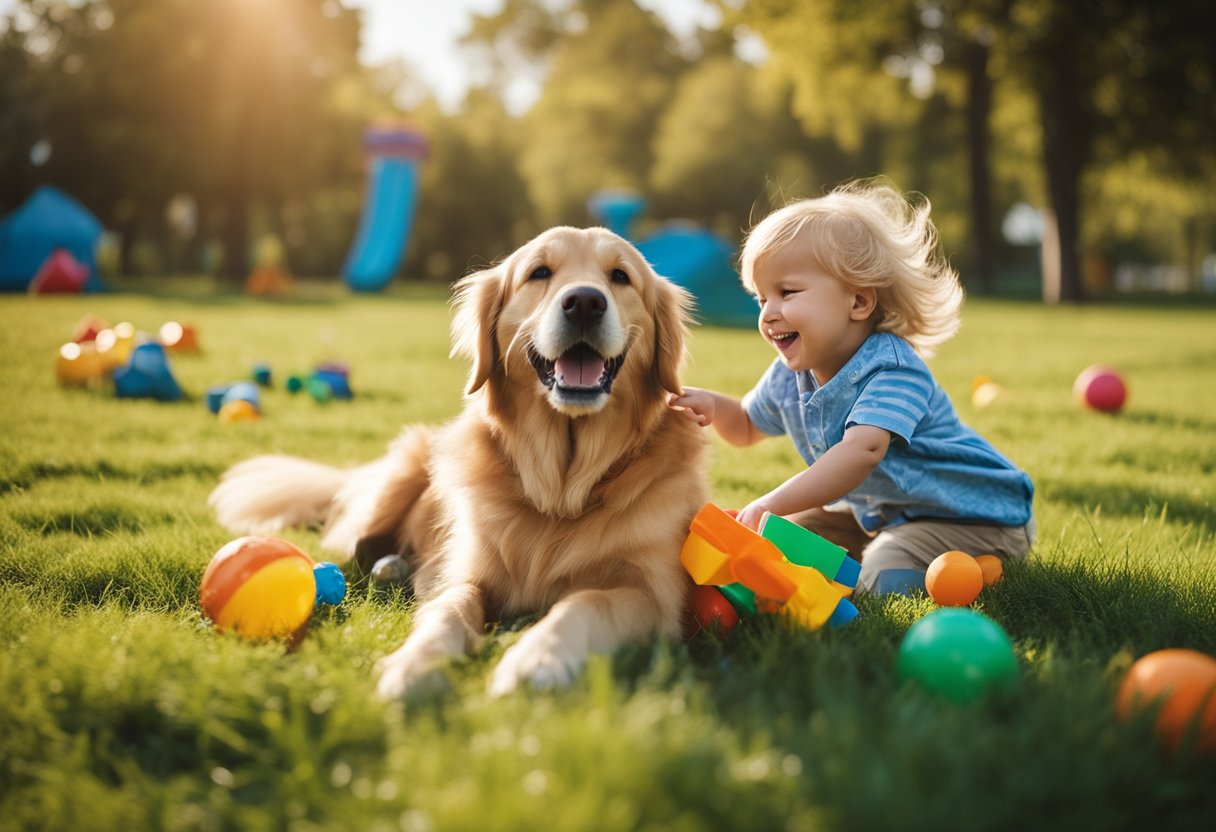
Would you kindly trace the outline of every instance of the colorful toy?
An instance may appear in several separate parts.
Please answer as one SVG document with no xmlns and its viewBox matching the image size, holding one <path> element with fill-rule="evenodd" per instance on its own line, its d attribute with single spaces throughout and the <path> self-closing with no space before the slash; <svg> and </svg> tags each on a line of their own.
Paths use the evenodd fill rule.
<svg viewBox="0 0 1216 832">
<path fill-rule="evenodd" d="M 1132 665 L 1121 684 L 1116 701 L 1116 711 L 1120 719 L 1125 721 L 1142 709 L 1159 708 L 1154 726 L 1155 733 L 1161 743 L 1172 752 L 1180 747 L 1186 738 L 1193 735 L 1196 747 L 1201 753 L 1216 750 L 1216 659 L 1196 651 L 1176 648 L 1156 651 L 1143 656 Z"/>
<path fill-rule="evenodd" d="M 103 318 L 91 313 L 81 318 L 74 331 L 72 340 L 76 343 L 95 341 L 101 331 L 112 328 L 111 324 Z"/>
<path fill-rule="evenodd" d="M 55 367 L 57 379 L 63 384 L 87 386 L 99 382 L 107 376 L 109 371 L 103 358 L 97 351 L 95 343 L 90 340 L 80 343 L 68 342 L 60 348 Z"/>
<path fill-rule="evenodd" d="M 159 340 L 167 350 L 180 353 L 197 352 L 199 348 L 197 333 L 194 327 L 188 324 L 184 324 L 174 321 L 169 321 L 162 325 L 159 331 Z"/>
<path fill-rule="evenodd" d="M 200 586 L 200 604 L 205 615 L 222 631 L 234 632 L 244 639 L 280 638 L 294 634 L 303 626 L 314 607 L 317 591 L 312 559 L 289 541 L 276 538 L 251 536 L 233 540 L 218 550 L 204 571 Z"/>
<path fill-rule="evenodd" d="M 971 604 L 978 596 L 984 585 L 984 577 L 983 570 L 973 557 L 962 551 L 950 551 L 936 557 L 925 572 L 925 587 L 929 595 L 940 606 L 962 607 Z"/>
<path fill-rule="evenodd" d="M 102 355 L 109 371 L 114 371 L 127 363 L 136 345 L 136 329 L 130 322 L 121 322 L 112 328 L 98 332 L 95 341 L 98 353 Z"/>
<path fill-rule="evenodd" d="M 711 586 L 694 586 L 690 595 L 689 609 L 698 628 L 715 632 L 719 637 L 723 637 L 739 622 L 740 618 L 733 605 L 719 589 Z"/>
<path fill-rule="evenodd" d="M 128 363 L 114 372 L 115 393 L 119 398 L 151 398 L 160 401 L 176 401 L 182 397 L 182 391 L 170 370 L 164 348 L 160 343 L 149 341 L 138 345 L 132 352 Z"/>
<path fill-rule="evenodd" d="M 242 399 L 238 399 L 222 405 L 218 413 L 218 421 L 223 424 L 246 421 L 255 421 L 261 418 L 260 412 L 254 404 Z"/>
<path fill-rule="evenodd" d="M 346 579 L 341 570 L 334 562 L 319 562 L 312 567 L 316 584 L 316 598 L 315 605 L 318 609 L 322 604 L 336 606 L 344 599 L 347 589 Z"/>
<path fill-rule="evenodd" d="M 722 587 L 741 584 L 731 592 L 746 597 L 741 590 L 754 594 L 757 611 L 780 612 L 801 626 L 816 630 L 823 625 L 838 626 L 857 616 L 857 610 L 847 598 L 852 593 L 858 571 L 845 565 L 848 556 L 843 550 L 809 531 L 771 515 L 766 516 L 762 530 L 767 529 L 780 543 L 754 532 L 717 506 L 708 503 L 695 516 L 681 553 L 681 562 L 696 584 Z M 831 579 L 816 567 L 816 563 L 823 567 Z"/>
<path fill-rule="evenodd" d="M 408 562 L 401 556 L 397 554 L 388 554 L 376 560 L 371 571 L 371 575 L 374 582 L 380 587 L 403 586 L 408 582 L 412 571 Z"/>
<path fill-rule="evenodd" d="M 980 567 L 983 576 L 984 586 L 990 586 L 1000 582 L 1003 578 L 1003 564 L 1000 558 L 995 555 L 989 554 L 976 556 L 975 561 Z"/>
<path fill-rule="evenodd" d="M 349 382 L 349 366 L 334 361 L 317 365 L 309 375 L 296 374 L 288 377 L 285 387 L 290 394 L 304 390 L 316 400 L 323 403 L 332 398 L 347 400 L 354 398 Z"/>
<path fill-rule="evenodd" d="M 1128 394 L 1127 386 L 1120 374 L 1113 367 L 1098 364 L 1088 367 L 1079 374 L 1075 381 L 1073 389 L 1074 397 L 1081 406 L 1108 413 L 1117 413 L 1122 409 Z"/>
<path fill-rule="evenodd" d="M 268 388 L 272 386 L 272 372 L 270 366 L 263 362 L 259 362 L 253 365 L 251 373 L 251 377 L 259 387 Z"/>
<path fill-rule="evenodd" d="M 915 622 L 906 633 L 898 652 L 897 669 L 900 678 L 911 680 L 928 690 L 956 702 L 967 702 L 989 693 L 1007 690 L 1015 684 L 1018 676 L 1018 666 L 1011 642 L 1001 627 L 990 619 L 970 609 L 939 609 Z"/>
</svg>

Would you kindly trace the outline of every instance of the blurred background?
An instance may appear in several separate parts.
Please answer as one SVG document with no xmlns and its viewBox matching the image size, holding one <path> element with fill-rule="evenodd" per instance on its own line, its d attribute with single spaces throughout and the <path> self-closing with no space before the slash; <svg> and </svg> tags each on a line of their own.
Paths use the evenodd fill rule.
<svg viewBox="0 0 1216 832">
<path fill-rule="evenodd" d="M 856 177 L 880 175 L 931 198 L 944 249 L 973 293 L 1030 295 L 1064 303 L 1126 292 L 1216 293 L 1216 4 L 1191 0 L 323 0 L 0 0 L 0 216 L 14 216 L 42 186 L 54 186 L 89 211 L 104 230 L 97 265 L 103 276 L 211 275 L 239 286 L 259 260 L 274 260 L 297 277 L 337 280 L 371 211 L 372 156 L 368 131 L 391 129 L 426 138 L 410 154 L 417 171 L 402 236 L 403 256 L 391 266 L 394 279 L 446 282 L 505 254 L 546 226 L 600 222 L 588 200 L 605 190 L 637 199 L 631 237 L 678 223 L 737 245 L 748 227 L 776 206 Z"/>
</svg>

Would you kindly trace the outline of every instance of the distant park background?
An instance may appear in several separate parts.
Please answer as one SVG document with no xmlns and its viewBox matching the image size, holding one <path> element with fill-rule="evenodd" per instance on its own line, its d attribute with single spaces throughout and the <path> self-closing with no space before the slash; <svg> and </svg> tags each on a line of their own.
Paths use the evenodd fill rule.
<svg viewBox="0 0 1216 832">
<path fill-rule="evenodd" d="M 646 199 L 637 233 L 677 219 L 707 229 L 734 243 L 771 208 L 851 178 L 881 175 L 932 199 L 944 249 L 974 294 L 1034 294 L 1049 302 L 1072 302 L 1124 292 L 1216 293 L 1216 4 L 1173 0 L 723 0 L 719 27 L 676 36 L 659 16 L 626 0 L 506 0 L 497 13 L 474 18 L 461 47 L 474 83 L 461 104 L 442 108 L 414 66 L 360 64 L 361 13 L 334 0 L 15 0 L 0 21 L 0 216 L 12 213 L 43 185 L 53 185 L 82 203 L 105 228 L 97 267 L 116 278 L 209 273 L 238 285 L 267 249 L 297 277 L 336 280 L 359 224 L 367 181 L 362 140 L 368 127 L 406 125 L 426 137 L 430 152 L 418 168 L 417 206 L 398 279 L 444 282 L 500 256 L 548 225 L 594 223 L 587 200 L 604 189 L 630 189 Z M 539 80 L 539 96 L 524 110 L 506 105 L 509 84 L 521 76 Z"/>
</svg>

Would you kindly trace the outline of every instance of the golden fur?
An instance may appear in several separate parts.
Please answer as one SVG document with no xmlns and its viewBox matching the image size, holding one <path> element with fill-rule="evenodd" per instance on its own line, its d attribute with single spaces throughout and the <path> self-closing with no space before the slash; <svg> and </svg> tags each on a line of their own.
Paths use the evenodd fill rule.
<svg viewBox="0 0 1216 832">
<path fill-rule="evenodd" d="M 520 248 L 499 265 L 466 277 L 456 290 L 452 353 L 472 360 L 465 408 L 457 418 L 441 428 L 407 427 L 378 461 L 347 472 L 284 456 L 257 457 L 228 471 L 209 499 L 221 523 L 231 530 L 263 533 L 298 523 L 326 520 L 324 546 L 352 555 L 361 541 L 385 536 L 415 565 L 414 588 L 420 602 L 406 643 L 380 663 L 379 696 L 397 698 L 422 682 L 447 659 L 464 653 L 498 616 L 534 612 L 544 616 L 508 649 L 493 673 L 489 689 L 500 695 L 526 683 L 541 687 L 570 683 L 590 652 L 609 653 L 625 642 L 679 634 L 688 581 L 677 558 L 691 518 L 707 497 L 702 467 L 703 440 L 696 425 L 664 406 L 664 391 L 677 391 L 686 330 L 687 294 L 655 274 L 635 248 L 605 229 L 553 228 Z"/>
</svg>

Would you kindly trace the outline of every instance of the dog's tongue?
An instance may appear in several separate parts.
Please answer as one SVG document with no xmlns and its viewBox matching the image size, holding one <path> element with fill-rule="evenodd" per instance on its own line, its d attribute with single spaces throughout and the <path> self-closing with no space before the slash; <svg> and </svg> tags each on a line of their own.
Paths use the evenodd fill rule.
<svg viewBox="0 0 1216 832">
<path fill-rule="evenodd" d="M 555 363 L 556 379 L 559 385 L 566 388 L 597 388 L 605 367 L 603 357 L 585 345 L 580 345 L 564 353 Z"/>
</svg>

